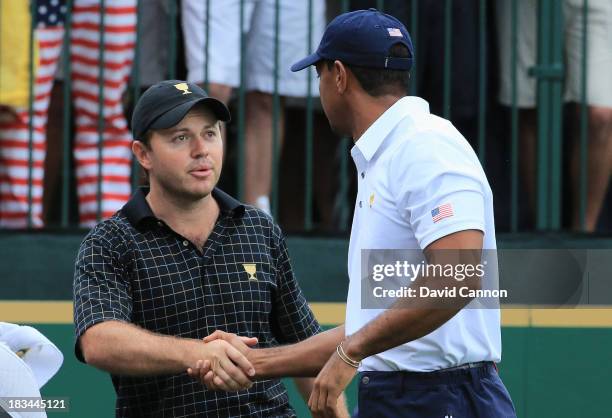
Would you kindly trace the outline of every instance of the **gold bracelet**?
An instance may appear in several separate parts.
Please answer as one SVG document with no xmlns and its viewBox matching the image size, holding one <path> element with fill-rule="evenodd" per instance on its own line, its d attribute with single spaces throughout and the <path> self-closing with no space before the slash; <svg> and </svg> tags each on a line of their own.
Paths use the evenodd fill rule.
<svg viewBox="0 0 612 418">
<path fill-rule="evenodd" d="M 360 367 L 357 364 L 357 366 L 350 362 L 350 360 L 344 357 L 340 350 L 340 346 L 337 346 L 337 347 L 336 351 L 341 360 L 351 367 L 356 368 Z"/>
<path fill-rule="evenodd" d="M 361 362 L 356 361 L 351 359 L 345 352 L 343 348 L 343 342 L 341 342 L 337 347 L 336 351 L 338 355 L 341 359 L 344 362 L 348 365 L 354 368 L 359 368 Z"/>
</svg>

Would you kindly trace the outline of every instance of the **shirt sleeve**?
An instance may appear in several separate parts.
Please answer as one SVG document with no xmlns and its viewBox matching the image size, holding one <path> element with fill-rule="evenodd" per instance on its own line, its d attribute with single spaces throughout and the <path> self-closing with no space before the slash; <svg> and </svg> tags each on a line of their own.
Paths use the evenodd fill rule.
<svg viewBox="0 0 612 418">
<path fill-rule="evenodd" d="M 274 296 L 273 305 L 273 317 L 272 331 L 277 341 L 281 343 L 295 343 L 308 338 L 320 332 L 321 329 L 311 310 L 295 277 L 292 268 L 285 240 L 279 229 L 276 225 L 274 229 L 277 236 L 276 255 L 276 273 L 277 289 Z"/>
<path fill-rule="evenodd" d="M 81 244 L 76 260 L 73 287 L 74 319 L 76 339 L 75 344 L 75 354 L 80 361 L 84 361 L 79 342 L 80 336 L 90 327 L 100 322 L 111 320 L 130 322 L 132 311 L 132 302 L 129 283 L 129 276 L 121 260 L 121 246 L 98 228 L 88 235 Z"/>
<path fill-rule="evenodd" d="M 416 146 L 404 147 L 395 154 L 390 166 L 390 178 L 395 179 L 393 192 L 399 216 L 412 228 L 421 250 L 436 240 L 452 233 L 472 229 L 485 231 L 485 199 L 488 182 L 472 150 L 467 150 L 458 144 L 453 143 L 434 135 L 424 135 Z M 412 164 L 404 164 L 408 159 Z M 406 153 L 411 153 L 409 160 Z"/>
</svg>

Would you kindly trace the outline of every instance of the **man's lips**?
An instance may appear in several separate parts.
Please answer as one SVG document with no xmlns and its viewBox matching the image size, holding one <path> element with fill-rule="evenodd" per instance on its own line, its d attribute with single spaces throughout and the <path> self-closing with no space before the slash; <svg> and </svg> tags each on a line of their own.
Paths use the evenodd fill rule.
<svg viewBox="0 0 612 418">
<path fill-rule="evenodd" d="M 201 177 L 199 178 L 208 177 L 211 173 L 212 175 L 212 167 L 199 167 L 189 171 L 190 174 L 196 177 Z"/>
</svg>

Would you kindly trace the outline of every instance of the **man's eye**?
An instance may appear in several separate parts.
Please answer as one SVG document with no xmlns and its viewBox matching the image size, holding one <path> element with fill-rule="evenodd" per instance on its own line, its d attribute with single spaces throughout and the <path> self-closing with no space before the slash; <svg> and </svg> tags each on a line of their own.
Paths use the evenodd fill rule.
<svg viewBox="0 0 612 418">
<path fill-rule="evenodd" d="M 181 142 L 186 140 L 189 138 L 185 135 L 179 135 L 174 138 L 176 140 L 174 141 L 179 141 Z"/>
</svg>

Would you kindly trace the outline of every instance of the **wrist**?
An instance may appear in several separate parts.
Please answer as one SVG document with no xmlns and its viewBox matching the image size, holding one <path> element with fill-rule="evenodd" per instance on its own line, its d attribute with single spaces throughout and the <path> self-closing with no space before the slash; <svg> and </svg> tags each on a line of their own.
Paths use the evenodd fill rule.
<svg viewBox="0 0 612 418">
<path fill-rule="evenodd" d="M 354 336 L 346 338 L 342 343 L 342 348 L 344 349 L 344 353 L 352 360 L 356 362 L 361 362 L 367 355 L 363 351 L 359 339 Z"/>
<path fill-rule="evenodd" d="M 245 356 L 252 365 L 255 370 L 255 375 L 250 378 L 252 379 L 261 379 L 261 376 L 264 376 L 267 371 L 266 364 L 266 349 L 249 349 Z"/>
<path fill-rule="evenodd" d="M 178 357 L 176 360 L 182 363 L 183 369 L 191 368 L 194 367 L 198 360 L 202 360 L 203 361 L 209 358 L 208 351 L 209 351 L 204 342 L 200 340 L 190 339 L 185 339 L 180 345 L 182 349 L 177 352 Z"/>
</svg>

